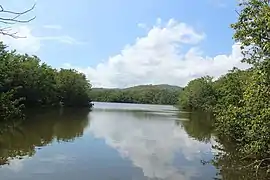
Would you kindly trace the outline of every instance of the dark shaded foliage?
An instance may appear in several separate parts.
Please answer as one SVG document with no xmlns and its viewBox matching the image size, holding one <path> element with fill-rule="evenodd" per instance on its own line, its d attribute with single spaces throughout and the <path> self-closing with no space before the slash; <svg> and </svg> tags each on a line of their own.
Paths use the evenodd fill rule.
<svg viewBox="0 0 270 180">
<path fill-rule="evenodd" d="M 62 69 L 59 71 L 41 62 L 39 58 L 35 56 L 24 55 L 16 53 L 16 51 L 8 51 L 3 43 L 0 43 L 0 118 L 3 119 L 22 118 L 22 107 L 25 106 L 26 108 L 31 107 L 59 106 L 61 103 L 65 106 L 73 106 L 77 107 L 86 106 L 91 106 L 90 102 L 89 93 L 91 86 L 84 75 L 73 70 L 68 70 Z"/>
</svg>

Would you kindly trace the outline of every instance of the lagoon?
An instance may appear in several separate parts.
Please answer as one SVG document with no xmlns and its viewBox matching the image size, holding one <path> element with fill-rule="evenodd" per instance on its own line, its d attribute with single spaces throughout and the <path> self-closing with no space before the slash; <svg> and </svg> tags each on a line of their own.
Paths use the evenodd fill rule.
<svg viewBox="0 0 270 180">
<path fill-rule="evenodd" d="M 25 121 L 4 132 L 0 136 L 0 172 L 1 180 L 45 180 L 49 179 L 56 180 L 72 180 L 76 179 L 85 180 L 91 179 L 104 180 L 200 180 L 214 179 L 219 170 L 212 165 L 203 163 L 212 159 L 215 152 L 212 146 L 215 142 L 211 133 L 211 124 L 208 116 L 186 112 L 182 112 L 172 106 L 160 105 L 125 104 L 95 102 L 93 110 L 89 111 L 74 109 L 50 110 L 32 113 Z"/>
</svg>

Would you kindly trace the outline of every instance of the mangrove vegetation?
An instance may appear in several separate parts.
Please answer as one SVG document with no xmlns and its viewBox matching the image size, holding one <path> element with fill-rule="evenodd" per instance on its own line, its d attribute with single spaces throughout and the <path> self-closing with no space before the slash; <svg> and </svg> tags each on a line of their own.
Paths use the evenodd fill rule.
<svg viewBox="0 0 270 180">
<path fill-rule="evenodd" d="M 251 68 L 244 70 L 234 68 L 224 75 L 217 79 L 207 76 L 194 79 L 188 83 L 186 87 L 181 87 L 165 85 L 144 85 L 123 89 L 114 89 L 92 88 L 85 75 L 72 69 L 55 69 L 44 63 L 36 56 L 31 56 L 27 54 L 20 54 L 15 51 L 8 50 L 5 44 L 0 43 L 0 120 L 23 119 L 23 109 L 34 107 L 56 107 L 60 106 L 71 107 L 91 107 L 91 101 L 152 104 L 168 104 L 177 106 L 183 109 L 211 112 L 214 116 L 212 125 L 206 125 L 203 121 L 197 122 L 201 118 L 194 116 L 191 121 L 182 124 L 188 133 L 202 141 L 209 142 L 213 135 L 221 145 L 224 153 L 213 163 L 225 173 L 230 174 L 232 168 L 234 173 L 239 169 L 248 169 L 247 173 L 260 177 L 263 172 L 270 174 L 270 4 L 269 0 L 247 0 L 240 3 L 240 10 L 237 11 L 238 21 L 230 26 L 234 31 L 234 40 L 241 45 L 243 57 L 242 62 L 247 64 Z M 60 139 L 71 139 L 60 132 L 51 132 L 59 135 Z M 234 164 L 231 169 L 222 168 L 220 164 Z M 206 132 L 195 133 L 195 129 L 206 128 Z M 2 164 L 8 162 L 5 157 L 0 160 Z M 53 135 L 43 142 L 49 143 Z M 207 116 L 207 123 L 213 119 Z M 22 149 L 28 149 L 28 143 Z M 210 129 L 213 133 L 207 134 Z M 14 154 L 11 148 L 9 153 Z M 77 127 L 81 130 L 84 126 Z"/>
<path fill-rule="evenodd" d="M 215 116 L 215 126 L 216 136 L 220 139 L 235 143 L 233 153 L 241 157 L 243 163 L 246 159 L 251 163 L 245 167 L 254 167 L 255 174 L 258 174 L 259 170 L 264 169 L 268 172 L 270 171 L 270 79 L 270 6 L 268 0 L 248 0 L 240 3 L 240 8 L 238 21 L 230 26 L 235 30 L 234 39 L 241 44 L 241 49 L 243 54 L 243 58 L 242 62 L 250 65 L 249 70 L 240 70 L 235 68 L 225 75 L 216 80 L 210 77 L 204 77 L 193 80 L 184 88 L 179 100 L 180 104 L 183 108 L 194 109 L 199 109 L 213 112 Z"/>
<path fill-rule="evenodd" d="M 0 116 L 1 120 L 6 120 L 23 117 L 23 108 L 40 107 L 53 107 L 57 106 L 76 107 L 90 107 L 90 95 L 91 85 L 84 74 L 78 72 L 72 69 L 55 69 L 44 63 L 36 56 L 30 56 L 27 54 L 20 54 L 15 51 L 9 51 L 4 43 L 0 43 Z"/>
</svg>

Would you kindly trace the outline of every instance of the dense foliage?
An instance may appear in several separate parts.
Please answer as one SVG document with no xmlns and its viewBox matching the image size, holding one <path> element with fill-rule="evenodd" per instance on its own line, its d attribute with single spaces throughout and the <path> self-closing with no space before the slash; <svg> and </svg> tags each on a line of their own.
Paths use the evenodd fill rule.
<svg viewBox="0 0 270 180">
<path fill-rule="evenodd" d="M 199 109 L 206 110 L 212 109 L 215 104 L 216 100 L 215 94 L 213 86 L 212 78 L 207 76 L 208 77 L 204 77 L 193 80 L 188 83 L 187 87 L 185 87 L 183 92 L 180 95 L 179 103 L 184 107 L 195 110 Z"/>
<path fill-rule="evenodd" d="M 254 67 L 247 82 L 244 86 L 242 93 L 242 97 L 239 101 L 240 103 L 236 105 L 231 105 L 217 112 L 217 120 L 218 130 L 224 134 L 237 142 L 239 151 L 244 154 L 253 157 L 257 157 L 261 159 L 260 165 L 270 161 L 270 83 L 270 8 L 269 1 L 263 0 L 249 0 L 251 1 L 246 1 L 240 4 L 242 8 L 238 22 L 232 25 L 232 27 L 235 31 L 234 39 L 242 43 L 243 54 L 244 56 L 243 62 L 249 63 Z M 234 131 L 238 133 L 231 134 Z"/>
<path fill-rule="evenodd" d="M 205 77 L 191 81 L 184 90 L 180 97 L 180 101 L 184 107 L 188 108 L 208 110 L 214 111 L 216 119 L 215 127 L 218 137 L 222 139 L 227 139 L 227 141 L 232 141 L 236 144 L 235 151 L 243 157 L 255 160 L 252 164 L 257 169 L 266 167 L 270 160 L 270 32 L 270 5 L 268 0 L 247 0 L 239 4 L 241 8 L 238 21 L 231 26 L 235 31 L 234 39 L 242 45 L 241 47 L 244 58 L 243 62 L 251 65 L 250 69 L 242 71 L 235 68 L 229 73 L 215 81 Z M 267 170 L 270 171 L 269 165 Z"/>
<path fill-rule="evenodd" d="M 58 106 L 60 103 L 65 106 L 90 106 L 89 90 L 92 88 L 84 75 L 73 70 L 68 70 L 62 69 L 59 71 L 50 67 L 46 64 L 41 62 L 39 58 L 35 56 L 30 56 L 26 54 L 19 54 L 14 51 L 7 51 L 5 44 L 0 43 L 0 119 L 8 119 L 17 117 L 22 115 L 21 111 L 23 106 L 28 107 Z"/>
<path fill-rule="evenodd" d="M 90 92 L 91 86 L 86 79 L 85 75 L 74 70 L 70 69 L 61 69 L 57 74 L 57 87 L 59 95 L 60 102 L 62 102 L 65 106 L 74 107 L 83 106 L 85 107 L 89 106 L 90 100 Z"/>
<path fill-rule="evenodd" d="M 179 93 L 181 92 L 181 88 L 176 86 L 162 85 L 140 85 L 142 86 L 137 86 L 129 88 L 123 89 L 93 89 L 91 92 L 91 98 L 93 101 L 108 102 L 130 103 L 154 104 L 170 104 L 172 105 L 177 104 Z"/>
</svg>

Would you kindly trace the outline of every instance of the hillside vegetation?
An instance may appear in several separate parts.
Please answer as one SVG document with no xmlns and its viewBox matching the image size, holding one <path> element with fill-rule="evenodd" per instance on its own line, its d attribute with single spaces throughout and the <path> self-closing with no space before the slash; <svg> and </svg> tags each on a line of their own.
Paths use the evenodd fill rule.
<svg viewBox="0 0 270 180">
<path fill-rule="evenodd" d="M 168 104 L 172 105 L 177 104 L 179 95 L 182 89 L 181 87 L 163 84 L 159 85 L 141 85 L 127 88 L 123 89 L 111 89 L 97 88 L 93 88 L 90 95 L 91 95 L 91 99 L 94 101 L 107 102 L 130 103 L 154 104 Z"/>
</svg>

